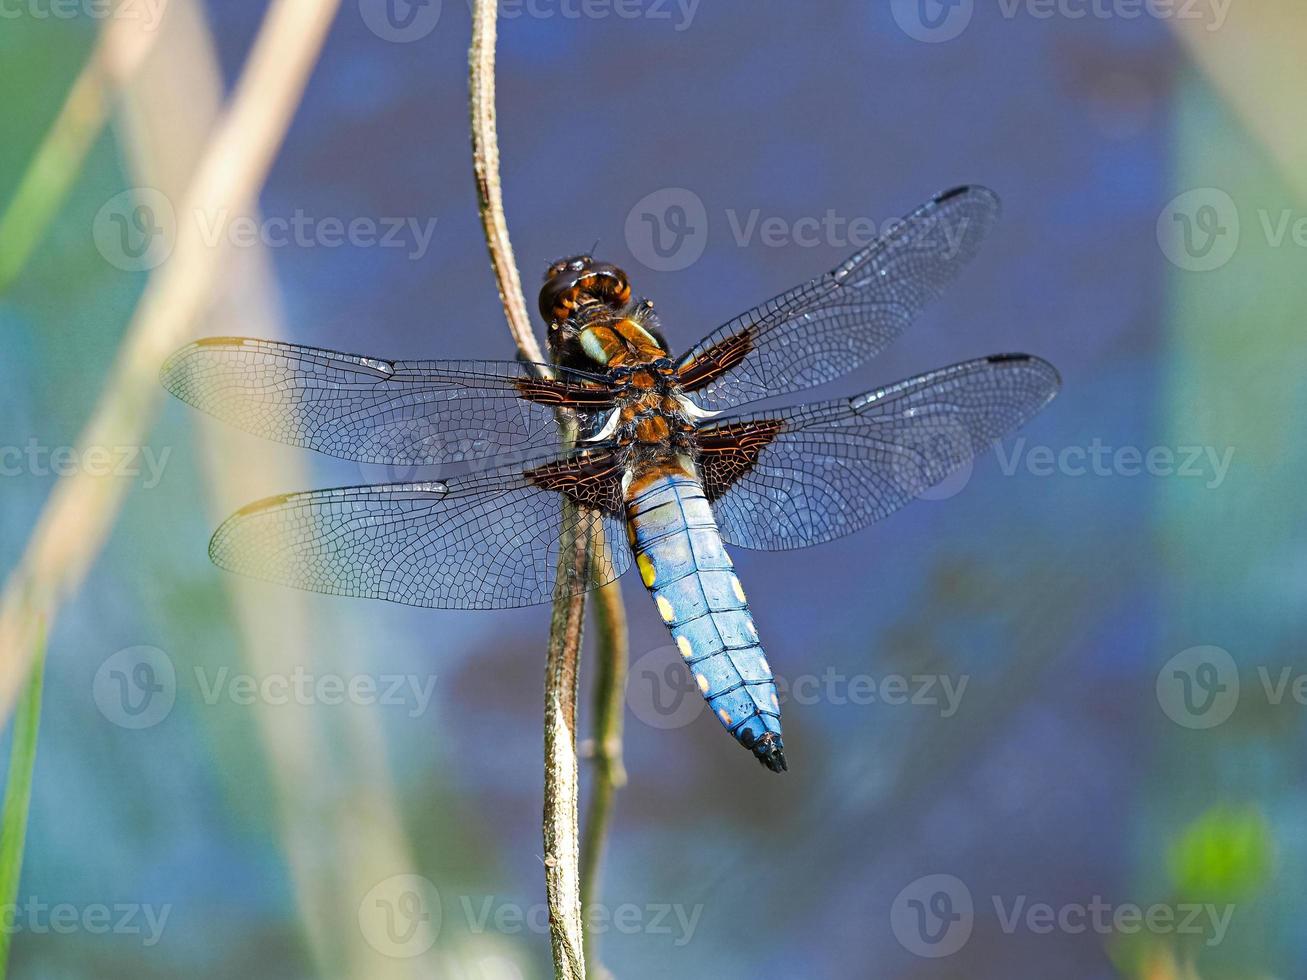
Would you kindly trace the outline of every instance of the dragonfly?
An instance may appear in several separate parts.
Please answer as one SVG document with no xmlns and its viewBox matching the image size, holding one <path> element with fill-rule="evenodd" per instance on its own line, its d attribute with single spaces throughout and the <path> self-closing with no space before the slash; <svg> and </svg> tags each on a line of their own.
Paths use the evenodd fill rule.
<svg viewBox="0 0 1307 980">
<path fill-rule="evenodd" d="M 1048 362 L 1024 353 L 980 357 L 856 395 L 784 408 L 738 408 L 839 379 L 879 353 L 902 333 L 973 257 L 1000 214 L 999 198 L 987 188 L 969 185 L 939 194 L 833 270 L 729 321 L 674 358 L 651 300 L 635 299 L 626 272 L 585 254 L 549 266 L 538 304 L 548 330 L 550 364 L 509 361 L 391 360 L 261 339 L 221 337 L 199 340 L 169 357 L 161 381 L 178 398 L 250 433 L 348 460 L 413 468 L 466 464 L 443 478 L 282 494 L 244 506 L 211 537 L 210 557 L 221 568 L 304 590 L 445 609 L 502 609 L 541 603 L 613 582 L 634 564 L 698 689 L 722 725 L 770 771 L 788 770 L 775 680 L 728 547 L 780 552 L 829 542 L 885 518 L 942 481 L 1038 412 L 1060 389 L 1060 376 Z M 580 532 L 594 535 L 594 556 L 585 574 L 559 570 L 560 542 Z"/>
</svg>

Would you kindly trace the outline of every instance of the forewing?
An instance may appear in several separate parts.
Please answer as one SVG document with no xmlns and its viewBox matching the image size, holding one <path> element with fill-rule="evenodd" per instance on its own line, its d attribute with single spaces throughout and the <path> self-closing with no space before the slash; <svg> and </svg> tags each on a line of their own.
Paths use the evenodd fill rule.
<svg viewBox="0 0 1307 980">
<path fill-rule="evenodd" d="M 545 380 L 532 373 L 532 366 L 507 361 L 388 361 L 285 343 L 245 338 L 212 338 L 183 347 L 165 363 L 160 378 L 171 392 L 193 406 L 256 435 L 346 459 L 372 463 L 417 466 L 486 459 L 502 454 L 557 446 L 560 439 L 556 407 L 573 406 L 585 419 L 612 406 L 602 377 L 553 369 L 555 380 Z"/>
<path fill-rule="evenodd" d="M 533 481 L 530 467 L 516 466 L 440 482 L 356 487 L 282 495 L 247 506 L 228 519 L 211 539 L 210 556 L 220 567 L 271 582 L 326 594 L 382 599 L 417 606 L 454 609 L 512 608 L 549 601 L 555 594 L 560 535 L 584 531 L 597 521 L 607 544 L 582 581 L 569 581 L 560 594 L 598 587 L 620 576 L 631 563 L 623 522 L 618 514 L 576 509 L 565 527 L 559 460 L 544 466 L 554 483 L 546 488 Z"/>
<path fill-rule="evenodd" d="M 825 276 L 800 286 L 720 327 L 683 356 L 678 363 L 684 387 L 702 409 L 714 411 L 825 383 L 848 373 L 889 345 L 970 261 L 996 221 L 1000 208 L 998 197 L 985 187 L 963 187 L 941 194 L 896 225 L 891 231 Z"/>
<path fill-rule="evenodd" d="M 1026 355 L 1002 355 L 959 364 L 852 398 L 727 419 L 700 432 L 700 469 L 725 541 L 743 548 L 785 550 L 813 545 L 849 534 L 885 517 L 938 484 L 994 442 L 1027 421 L 1056 395 L 1061 381 L 1050 364 Z"/>
</svg>

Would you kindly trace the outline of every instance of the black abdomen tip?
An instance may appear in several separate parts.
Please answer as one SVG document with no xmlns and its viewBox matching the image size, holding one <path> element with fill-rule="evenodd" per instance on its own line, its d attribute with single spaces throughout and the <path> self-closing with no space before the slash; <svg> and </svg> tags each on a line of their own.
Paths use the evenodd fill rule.
<svg viewBox="0 0 1307 980">
<path fill-rule="evenodd" d="M 752 746 L 752 750 L 762 765 L 774 772 L 778 773 L 788 771 L 788 765 L 783 750 L 783 743 L 779 736 L 774 733 L 769 732 L 764 735 Z"/>
</svg>

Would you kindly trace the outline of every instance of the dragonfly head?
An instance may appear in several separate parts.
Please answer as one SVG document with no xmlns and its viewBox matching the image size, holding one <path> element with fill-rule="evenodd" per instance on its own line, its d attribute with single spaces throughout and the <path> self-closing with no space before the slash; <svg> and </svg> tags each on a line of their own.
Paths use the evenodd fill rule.
<svg viewBox="0 0 1307 980">
<path fill-rule="evenodd" d="M 561 323 L 572 317 L 582 308 L 597 304 L 614 311 L 621 311 L 630 302 L 631 288 L 626 273 L 614 265 L 595 261 L 589 254 L 557 261 L 549 267 L 539 299 L 540 310 L 547 324 Z"/>
</svg>

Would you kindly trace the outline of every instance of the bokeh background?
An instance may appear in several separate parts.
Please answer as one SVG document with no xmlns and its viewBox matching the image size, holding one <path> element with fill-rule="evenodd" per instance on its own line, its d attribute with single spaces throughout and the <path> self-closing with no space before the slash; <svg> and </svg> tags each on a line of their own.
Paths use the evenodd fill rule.
<svg viewBox="0 0 1307 980">
<path fill-rule="evenodd" d="M 632 650 L 623 788 L 603 873 L 601 956 L 617 977 L 1293 977 L 1307 974 L 1303 752 L 1307 550 L 1306 342 L 1307 161 L 1300 112 L 1307 19 L 1294 1 L 836 3 L 537 0 L 503 5 L 498 99 L 507 215 L 530 298 L 548 260 L 590 248 L 627 268 L 681 349 L 752 304 L 837 264 L 865 232 L 959 182 L 992 185 L 1005 199 L 1005 219 L 979 259 L 910 334 L 873 364 L 815 396 L 857 391 L 981 354 L 1022 349 L 1050 359 L 1064 374 L 1065 392 L 1025 430 L 928 498 L 862 534 L 802 553 L 735 555 L 774 668 L 787 684 L 788 775 L 777 779 L 739 750 L 677 674 L 668 636 L 636 579 L 626 583 Z M 239 584 L 209 565 L 204 546 L 218 518 L 252 499 L 278 491 L 404 478 L 235 435 L 152 391 L 145 443 L 128 447 L 125 506 L 83 585 L 52 626 L 26 860 L 10 928 L 14 977 L 408 977 L 504 980 L 550 975 L 540 839 L 543 648 L 549 611 L 437 612 Z M 467 5 L 345 0 L 266 184 L 250 241 L 233 215 L 207 214 L 219 277 L 194 334 L 275 336 L 382 357 L 512 357 L 478 222 L 467 132 Z M 60 473 L 104 463 L 58 451 L 77 444 L 150 276 L 167 270 L 180 198 L 267 10 L 260 1 L 172 2 L 50 218 L 35 229 L 10 216 L 0 306 L 0 569 L 15 566 Z M 98 5 L 6 4 L 0 42 L 0 209 L 11 201 L 110 19 Z M 366 235 L 398 222 L 390 245 Z"/>
</svg>

